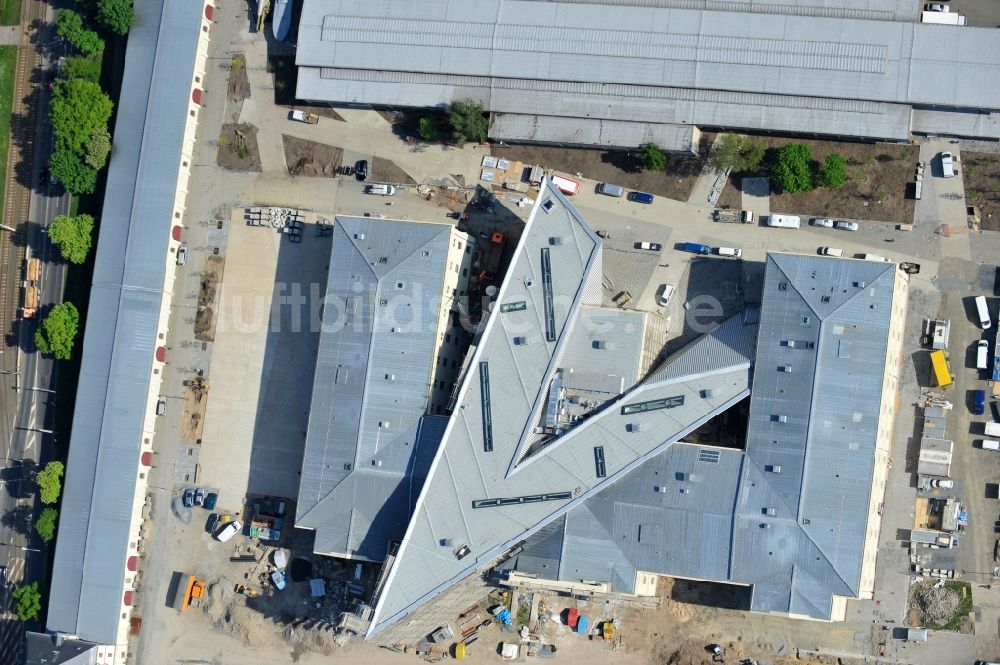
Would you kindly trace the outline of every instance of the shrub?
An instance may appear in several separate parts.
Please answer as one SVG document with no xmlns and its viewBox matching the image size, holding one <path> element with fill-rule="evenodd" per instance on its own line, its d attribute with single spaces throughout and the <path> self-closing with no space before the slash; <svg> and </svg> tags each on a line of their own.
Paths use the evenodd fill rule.
<svg viewBox="0 0 1000 665">
<path fill-rule="evenodd" d="M 820 182 L 824 186 L 836 189 L 842 187 L 846 181 L 847 175 L 845 158 L 841 155 L 836 153 L 832 153 L 826 157 L 820 171 Z"/>
<path fill-rule="evenodd" d="M 728 133 L 720 136 L 713 145 L 708 158 L 710 164 L 716 171 L 724 171 L 728 170 L 746 173 L 754 172 L 761 166 L 766 150 L 766 146 L 763 141 L 757 138 Z"/>
<path fill-rule="evenodd" d="M 808 145 L 797 143 L 790 143 L 781 148 L 778 153 L 777 160 L 771 172 L 771 176 L 782 190 L 789 193 L 795 193 L 813 190 L 814 186 L 811 159 L 811 150 Z"/>
<path fill-rule="evenodd" d="M 39 616 L 41 608 L 41 594 L 38 588 L 38 582 L 34 582 L 19 587 L 13 591 L 11 595 L 18 602 L 17 609 L 17 614 L 21 621 L 31 621 Z"/>
<path fill-rule="evenodd" d="M 81 214 L 75 217 L 58 216 L 54 219 L 49 227 L 48 234 L 53 243 L 57 245 L 64 258 L 68 261 L 75 264 L 81 264 L 85 262 L 91 248 L 94 224 L 94 218 L 87 214 Z"/>
<path fill-rule="evenodd" d="M 65 302 L 56 305 L 42 321 L 35 333 L 35 343 L 41 353 L 52 354 L 56 359 L 69 360 L 78 330 L 79 320 L 79 312 L 72 303 Z"/>
<path fill-rule="evenodd" d="M 36 481 L 39 485 L 41 501 L 46 504 L 53 504 L 57 502 L 61 494 L 62 484 L 61 480 L 64 474 L 65 468 L 62 462 L 56 461 L 50 461 L 44 468 L 44 469 L 36 474 Z"/>
<path fill-rule="evenodd" d="M 45 508 L 41 513 L 35 524 L 36 531 L 45 543 L 50 543 L 55 536 L 55 530 L 57 521 L 58 513 L 54 508 Z"/>
<path fill-rule="evenodd" d="M 471 142 L 482 142 L 486 140 L 488 135 L 488 120 L 485 115 L 485 108 L 478 102 L 471 99 L 452 101 L 447 110 L 447 115 L 456 141 L 460 143 Z"/>
<path fill-rule="evenodd" d="M 431 116 L 424 116 L 426 117 L 421 117 L 418 123 L 418 133 L 421 138 L 428 141 L 432 141 L 437 139 L 439 134 L 437 122 L 435 118 Z"/>
<path fill-rule="evenodd" d="M 648 170 L 659 171 L 664 170 L 668 161 L 667 155 L 654 143 L 646 143 L 641 146 L 640 160 Z"/>
</svg>

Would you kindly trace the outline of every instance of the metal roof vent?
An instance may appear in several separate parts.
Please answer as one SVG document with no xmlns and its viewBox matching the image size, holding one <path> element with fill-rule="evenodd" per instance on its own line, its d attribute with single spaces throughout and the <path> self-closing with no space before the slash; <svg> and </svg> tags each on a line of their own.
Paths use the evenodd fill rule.
<svg viewBox="0 0 1000 665">
<path fill-rule="evenodd" d="M 705 399 L 714 398 L 714 390 L 710 389 L 704 389 L 700 391 L 701 398 Z"/>
<path fill-rule="evenodd" d="M 788 286 L 787 282 L 779 282 L 778 286 L 778 290 L 781 291 L 786 291 Z"/>
<path fill-rule="evenodd" d="M 766 471 L 777 474 L 782 474 L 782 465 L 767 465 L 765 468 Z"/>
<path fill-rule="evenodd" d="M 372 462 L 372 466 L 377 467 L 382 467 L 384 462 L 380 459 L 373 459 Z"/>
<path fill-rule="evenodd" d="M 853 285 L 857 288 L 865 288 L 867 284 L 863 281 L 855 281 Z"/>
<path fill-rule="evenodd" d="M 681 488 L 680 491 L 681 494 L 690 494 L 690 489 L 688 488 Z"/>
<path fill-rule="evenodd" d="M 763 529 L 767 529 L 771 528 L 771 524 L 767 523 L 762 523 L 758 526 Z"/>
<path fill-rule="evenodd" d="M 386 373 L 385 378 L 388 381 L 393 382 L 397 379 L 395 374 L 387 374 Z"/>
<path fill-rule="evenodd" d="M 554 236 L 549 238 L 549 244 L 552 246 L 559 246 L 562 244 L 561 237 L 557 236 Z"/>
<path fill-rule="evenodd" d="M 513 338 L 513 342 L 515 345 L 522 346 L 527 344 L 527 338 L 524 336 L 516 336 Z"/>
<path fill-rule="evenodd" d="M 763 508 L 763 513 L 769 516 L 776 516 L 777 513 L 776 508 L 770 507 L 771 508 L 767 507 Z"/>
<path fill-rule="evenodd" d="M 657 486 L 654 488 L 657 493 L 661 493 L 663 494 L 667 493 L 668 489 L 666 486 Z"/>
<path fill-rule="evenodd" d="M 779 371 L 786 373 L 791 373 L 792 369 L 792 365 L 782 365 L 780 366 L 779 367 Z"/>
<path fill-rule="evenodd" d="M 787 415 L 774 414 L 776 415 L 772 415 L 771 420 L 774 422 L 787 423 Z"/>
<path fill-rule="evenodd" d="M 603 340 L 595 340 L 592 344 L 592 348 L 599 349 L 603 350 L 608 348 L 608 343 Z"/>
<path fill-rule="evenodd" d="M 356 233 L 355 235 L 354 233 L 354 238 L 358 240 L 364 240 L 365 238 L 365 234 L 363 233 Z"/>
<path fill-rule="evenodd" d="M 383 429 L 390 429 L 390 422 L 388 421 L 380 421 L 379 423 L 379 427 Z"/>
<path fill-rule="evenodd" d="M 628 431 L 632 433 L 637 433 L 641 431 L 641 425 L 638 423 L 630 423 L 627 427 Z"/>
<path fill-rule="evenodd" d="M 440 545 L 443 547 L 452 547 L 453 545 L 453 539 L 449 538 L 444 538 L 439 541 Z"/>
</svg>

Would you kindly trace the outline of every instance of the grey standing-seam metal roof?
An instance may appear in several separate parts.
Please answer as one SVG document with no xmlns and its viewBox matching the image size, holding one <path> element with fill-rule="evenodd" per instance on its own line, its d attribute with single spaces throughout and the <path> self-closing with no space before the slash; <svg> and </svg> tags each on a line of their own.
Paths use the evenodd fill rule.
<svg viewBox="0 0 1000 665">
<path fill-rule="evenodd" d="M 449 250 L 455 234 L 466 244 L 469 239 L 446 224 L 336 217 L 327 283 L 323 329 L 320 338 L 297 507 L 296 526 L 315 530 L 314 551 L 377 561 L 385 558 L 387 542 L 403 533 L 420 484 L 414 484 L 414 466 L 426 469 L 437 447 L 436 441 L 418 440 L 418 429 L 428 405 L 438 341 L 438 306 L 449 306 L 438 302 L 449 268 Z"/>
<path fill-rule="evenodd" d="M 113 644 L 117 641 L 140 445 L 162 300 L 174 206 L 175 178 L 164 176 L 164 166 L 179 165 L 203 8 L 199 3 L 136 0 L 137 19 L 130 32 L 95 264 L 95 269 L 81 354 L 82 360 L 48 606 L 47 628 L 96 643 Z"/>
<path fill-rule="evenodd" d="M 540 529 L 749 393 L 749 372 L 756 327 L 735 316 L 712 333 L 735 351 L 732 355 L 720 354 L 719 363 L 697 374 L 644 382 L 620 396 L 612 397 L 583 421 L 547 441 L 533 429 L 546 405 L 550 383 L 563 364 L 582 310 L 601 302 L 600 240 L 570 204 L 544 181 L 493 310 L 459 389 L 458 402 L 419 498 L 415 512 L 377 602 L 369 635 L 375 634 L 478 567 L 491 563 L 501 552 Z M 595 445 L 603 448 L 602 475 L 595 463 Z M 593 348 L 593 353 L 616 353 L 615 347 Z M 460 558 L 455 553 L 465 546 L 470 551 Z M 493 505 L 477 505 L 476 501 L 499 502 Z"/>
<path fill-rule="evenodd" d="M 720 450 L 692 444 L 675 445 L 568 513 L 558 580 L 610 580 L 617 591 L 632 592 L 636 570 L 753 586 L 751 609 L 830 619 L 833 596 L 858 596 L 868 516 L 883 375 L 896 274 L 896 265 L 843 259 L 770 254 L 767 261 L 755 361 L 746 451 Z M 704 337 L 677 354 L 649 379 L 653 380 L 675 372 L 690 373 L 718 354 Z M 541 574 L 519 562 L 534 558 L 537 545 L 533 538 L 524 547 L 516 569 Z"/>
<path fill-rule="evenodd" d="M 527 0 L 431 0 L 416 6 L 377 0 L 360 5 L 342 0 L 306 0 L 299 23 L 298 98 L 344 103 L 437 106 L 468 96 L 484 102 L 489 111 L 519 114 L 525 107 L 542 116 L 767 129 L 903 139 L 910 127 L 902 106 L 934 106 L 946 109 L 1000 109 L 1000 41 L 995 30 L 880 20 L 797 15 L 794 7 L 771 6 L 765 11 L 747 11 L 746 3 L 715 4 L 730 11 L 598 3 L 534 2 Z M 648 101 L 666 91 L 679 95 L 734 94 L 744 97 L 731 102 L 704 96 L 703 103 Z M 829 100 L 852 105 L 853 109 L 803 111 Z M 569 90 L 542 91 L 551 86 L 597 88 L 576 94 Z M 758 95 L 785 97 L 795 102 L 767 101 Z M 521 127 L 516 138 L 529 139 L 533 130 Z M 645 117 L 664 107 L 663 116 Z"/>
<path fill-rule="evenodd" d="M 493 115 L 489 132 L 491 138 L 544 143 L 603 146 L 608 147 L 632 147 L 646 143 L 654 143 L 663 149 L 674 152 L 697 153 L 697 127 L 690 125 L 634 122 L 593 118 L 579 118 L 570 123 L 563 117 L 527 114 L 503 113 Z M 525 108 L 536 108 L 526 104 Z"/>
<path fill-rule="evenodd" d="M 96 665 L 99 646 L 95 643 L 72 639 L 64 639 L 58 640 L 51 634 L 27 631 L 25 641 L 25 665 Z"/>
</svg>

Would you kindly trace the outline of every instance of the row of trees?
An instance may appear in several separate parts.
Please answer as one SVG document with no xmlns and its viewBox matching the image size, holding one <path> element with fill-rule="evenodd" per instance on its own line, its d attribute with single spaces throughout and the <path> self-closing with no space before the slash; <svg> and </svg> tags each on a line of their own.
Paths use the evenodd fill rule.
<svg viewBox="0 0 1000 665">
<path fill-rule="evenodd" d="M 125 35 L 135 18 L 132 0 L 89 0 L 80 3 L 86 14 L 67 9 L 60 9 L 56 15 L 57 34 L 78 52 L 66 58 L 60 71 L 60 79 L 55 83 L 50 108 L 50 118 L 55 138 L 55 148 L 49 162 L 50 173 L 74 194 L 90 194 L 95 190 L 98 172 L 106 165 L 111 149 L 111 137 L 108 126 L 114 108 L 111 100 L 99 85 L 101 59 L 105 46 L 100 30 Z"/>
<path fill-rule="evenodd" d="M 133 0 L 77 0 L 76 6 L 82 11 L 58 10 L 56 17 L 57 34 L 78 52 L 63 59 L 59 79 L 54 85 L 49 117 L 55 138 L 55 148 L 49 162 L 50 173 L 73 194 L 89 194 L 95 191 L 98 171 L 106 165 L 111 149 L 111 136 L 107 126 L 113 110 L 111 99 L 100 89 L 101 59 L 105 46 L 101 31 L 125 35 L 135 20 Z M 41 323 L 35 334 L 35 342 L 40 352 L 53 354 L 57 359 L 69 359 L 78 330 L 79 313 L 73 303 L 65 302 L 55 306 Z M 53 220 L 48 229 L 50 239 L 57 245 L 66 260 L 78 264 L 85 262 L 93 244 L 94 218 L 88 215 L 60 216 Z M 63 462 L 51 461 L 36 476 L 41 501 L 46 505 L 34 523 L 34 529 L 46 544 L 54 540 L 59 512 L 52 506 L 60 500 L 65 470 Z M 37 581 L 17 587 L 11 594 L 17 603 L 16 612 L 21 621 L 31 621 L 41 616 L 42 594 Z"/>
</svg>

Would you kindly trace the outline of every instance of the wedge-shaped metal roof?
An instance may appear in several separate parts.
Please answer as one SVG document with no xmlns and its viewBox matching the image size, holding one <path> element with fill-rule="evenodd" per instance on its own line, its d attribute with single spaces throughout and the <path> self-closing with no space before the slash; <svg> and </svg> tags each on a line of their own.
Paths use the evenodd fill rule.
<svg viewBox="0 0 1000 665">
<path fill-rule="evenodd" d="M 871 496 L 879 413 L 896 279 L 901 279 L 894 264 L 789 255 L 768 255 L 754 371 L 746 451 L 712 449 L 690 444 L 675 445 L 568 514 L 561 532 L 561 554 L 553 559 L 550 542 L 529 541 L 516 561 L 518 570 L 569 581 L 590 580 L 610 581 L 617 591 L 633 591 L 636 570 L 693 578 L 752 585 L 752 610 L 798 614 L 829 620 L 834 596 L 858 596 Z M 718 334 L 700 339 L 676 354 L 650 380 L 703 371 L 718 357 L 739 358 L 742 346 L 729 350 Z"/>
<path fill-rule="evenodd" d="M 384 559 L 387 541 L 403 532 L 420 484 L 413 485 L 416 467 L 426 470 L 436 448 L 436 439 L 418 436 L 421 420 L 427 409 L 429 388 L 438 341 L 437 312 L 423 305 L 434 301 L 442 292 L 454 230 L 451 225 L 338 216 L 334 226 L 324 314 L 324 326 L 320 338 L 297 507 L 296 526 L 315 530 L 315 551 L 374 560 Z"/>
<path fill-rule="evenodd" d="M 544 182 L 512 263 L 461 384 L 457 404 L 416 505 L 415 512 L 379 597 L 369 635 L 378 632 L 480 566 L 488 565 L 496 556 L 660 452 L 683 435 L 749 394 L 749 366 L 757 327 L 736 316 L 714 332 L 733 353 L 717 355 L 717 364 L 702 364 L 696 373 L 649 380 L 608 401 L 584 420 L 554 434 L 540 433 L 538 423 L 565 350 L 570 346 L 581 311 L 601 300 L 600 240 L 563 196 Z"/>
</svg>

